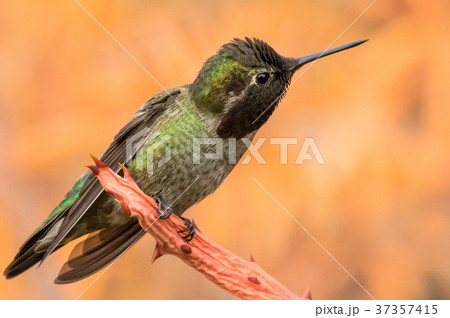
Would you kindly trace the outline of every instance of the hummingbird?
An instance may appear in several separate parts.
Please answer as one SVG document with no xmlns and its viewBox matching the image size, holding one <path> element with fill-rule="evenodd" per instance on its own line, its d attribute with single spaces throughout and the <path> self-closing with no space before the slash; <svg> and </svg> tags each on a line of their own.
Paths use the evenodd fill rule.
<svg viewBox="0 0 450 318">
<path fill-rule="evenodd" d="M 140 188 L 158 202 L 161 222 L 172 214 L 182 218 L 186 224 L 184 239 L 188 241 L 194 238 L 195 231 L 190 220 L 181 216 L 187 209 L 215 191 L 235 166 L 247 149 L 246 139 L 252 141 L 256 133 L 272 114 L 289 87 L 294 73 L 306 64 L 326 56 L 360 45 L 368 40 L 356 41 L 331 49 L 297 58 L 283 57 L 264 41 L 247 37 L 243 39 L 236 38 L 223 46 L 205 62 L 193 83 L 163 91 L 144 103 L 129 122 L 118 133 L 100 159 L 116 173 L 121 173 L 120 163 L 124 164 Z M 91 275 L 116 259 L 142 237 L 145 232 L 140 226 L 136 218 L 127 217 L 112 196 L 104 191 L 96 176 L 89 169 L 76 182 L 60 203 L 24 243 L 4 273 L 7 279 L 13 278 L 43 260 L 50 254 L 75 239 L 87 235 L 85 239 L 75 247 L 55 280 L 56 284 L 73 283 Z M 218 140 L 222 141 L 221 159 L 204 158 L 198 163 L 194 162 L 196 140 Z M 218 151 L 215 144 L 205 142 L 202 146 L 205 153 Z M 229 158 L 233 151 L 236 158 Z M 166 160 L 168 151 L 171 159 Z"/>
</svg>

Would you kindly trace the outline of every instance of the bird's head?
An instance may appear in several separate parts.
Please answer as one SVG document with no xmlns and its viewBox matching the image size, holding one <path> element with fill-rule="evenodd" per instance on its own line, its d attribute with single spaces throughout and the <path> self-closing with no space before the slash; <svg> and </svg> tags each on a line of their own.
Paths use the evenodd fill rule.
<svg viewBox="0 0 450 318">
<path fill-rule="evenodd" d="M 268 119 L 281 99 L 285 94 L 290 84 L 293 74 L 302 66 L 317 59 L 361 44 L 368 40 L 357 41 L 332 49 L 298 58 L 287 58 L 280 55 L 266 43 L 258 39 L 252 39 L 246 38 L 245 40 L 237 39 L 225 45 L 214 55 L 207 60 L 191 87 L 192 96 L 196 105 L 199 110 L 217 116 L 220 120 L 216 128 L 217 135 L 223 138 L 235 137 L 240 138 L 260 128 Z"/>
</svg>

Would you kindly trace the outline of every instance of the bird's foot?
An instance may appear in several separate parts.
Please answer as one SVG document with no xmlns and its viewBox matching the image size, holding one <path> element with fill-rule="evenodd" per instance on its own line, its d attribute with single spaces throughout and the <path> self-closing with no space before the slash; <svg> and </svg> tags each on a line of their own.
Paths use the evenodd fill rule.
<svg viewBox="0 0 450 318">
<path fill-rule="evenodd" d="M 180 216 L 180 217 L 184 222 L 186 224 L 186 228 L 183 230 L 178 231 L 178 233 L 180 233 L 189 232 L 185 235 L 181 237 L 188 242 L 192 240 L 194 238 L 196 231 L 195 233 L 195 229 L 193 223 L 188 219 Z"/>
<path fill-rule="evenodd" d="M 160 216 L 158 217 L 161 219 L 165 219 L 169 218 L 173 211 L 170 204 L 165 203 L 162 199 L 158 198 L 157 197 L 158 205 L 158 211 Z"/>
<path fill-rule="evenodd" d="M 158 203 L 159 220 L 160 219 L 166 219 L 170 217 L 170 216 L 173 212 L 171 205 L 164 202 L 161 198 L 157 197 L 156 199 Z M 189 242 L 193 239 L 195 235 L 195 231 L 193 223 L 188 219 L 180 216 L 180 217 L 184 222 L 186 224 L 186 228 L 182 230 L 178 231 L 178 233 L 182 233 L 187 232 L 187 234 L 181 237 L 185 240 Z"/>
</svg>

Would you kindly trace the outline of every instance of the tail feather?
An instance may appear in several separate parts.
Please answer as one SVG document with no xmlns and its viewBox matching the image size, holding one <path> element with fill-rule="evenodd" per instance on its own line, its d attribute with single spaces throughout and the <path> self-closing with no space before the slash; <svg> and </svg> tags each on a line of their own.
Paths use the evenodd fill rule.
<svg viewBox="0 0 450 318">
<path fill-rule="evenodd" d="M 72 283 L 87 277 L 95 273 L 116 259 L 126 251 L 146 233 L 140 226 L 138 222 L 135 220 L 123 225 L 105 229 L 95 233 L 90 234 L 87 239 L 77 245 L 72 251 L 68 261 L 64 264 L 55 280 L 55 284 L 63 284 Z"/>
<path fill-rule="evenodd" d="M 20 248 L 18 252 L 11 263 L 5 270 L 3 274 L 6 278 L 6 279 L 10 279 L 22 273 L 40 261 L 41 261 L 45 253 L 45 247 L 43 250 L 41 241 L 52 229 L 58 222 L 63 215 L 62 213 L 51 220 L 34 232 Z M 42 247 L 38 249 L 37 247 Z"/>
<path fill-rule="evenodd" d="M 55 282 L 55 283 L 60 284 L 72 283 L 91 275 L 116 259 L 137 241 L 145 233 L 140 226 L 137 220 L 133 219 L 129 222 L 123 225 L 110 227 L 101 229 L 103 223 L 98 223 L 96 227 L 86 227 L 84 223 L 80 224 L 80 228 L 76 231 L 71 231 L 57 244 L 55 249 L 50 249 L 61 230 L 65 218 L 70 217 L 69 212 L 78 196 L 81 188 L 87 177 L 88 176 L 82 176 L 72 189 L 38 229 L 29 237 L 21 247 L 11 263 L 4 272 L 4 276 L 8 279 L 12 278 L 22 273 L 37 263 L 42 261 L 46 255 L 55 251 L 69 242 L 85 234 L 100 229 L 100 231 L 90 234 L 87 239 L 77 245 L 72 252 L 68 260 L 63 266 Z M 83 222 L 89 222 L 89 218 Z"/>
<path fill-rule="evenodd" d="M 48 217 L 31 235 L 20 248 L 18 252 L 11 263 L 4 272 L 4 276 L 8 279 L 13 278 L 31 267 L 43 259 L 47 249 L 50 245 L 57 233 L 62 221 L 67 215 L 68 211 L 78 197 L 83 185 L 90 174 L 84 173 L 77 181 L 71 190 L 66 195 L 57 207 L 52 211 Z M 66 243 L 58 245 L 58 248 L 64 245 Z"/>
<path fill-rule="evenodd" d="M 5 279 L 10 279 L 22 273 L 37 263 L 41 260 L 44 254 L 43 252 L 39 253 L 36 253 L 29 249 L 19 257 L 14 259 L 14 261 L 8 266 L 4 272 Z"/>
</svg>

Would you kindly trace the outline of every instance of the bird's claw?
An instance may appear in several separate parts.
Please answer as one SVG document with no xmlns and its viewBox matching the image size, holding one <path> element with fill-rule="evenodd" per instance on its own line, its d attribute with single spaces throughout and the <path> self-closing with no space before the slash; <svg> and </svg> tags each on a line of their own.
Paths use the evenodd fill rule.
<svg viewBox="0 0 450 318">
<path fill-rule="evenodd" d="M 158 205 L 159 219 L 168 219 L 173 212 L 173 210 L 170 205 L 170 204 L 165 203 L 161 198 L 157 197 L 156 200 L 158 201 Z M 184 222 L 186 224 L 186 228 L 182 230 L 178 231 L 178 233 L 182 233 L 187 232 L 187 234 L 182 236 L 183 239 L 189 242 L 193 239 L 195 235 L 195 231 L 194 224 L 188 219 L 180 216 L 180 217 Z"/>
<path fill-rule="evenodd" d="M 189 232 L 185 235 L 181 237 L 188 242 L 192 240 L 194 238 L 195 234 L 195 229 L 193 223 L 188 219 L 183 217 L 179 217 L 185 222 L 186 226 L 186 228 L 182 230 L 178 231 L 178 233 L 180 233 Z"/>
</svg>

